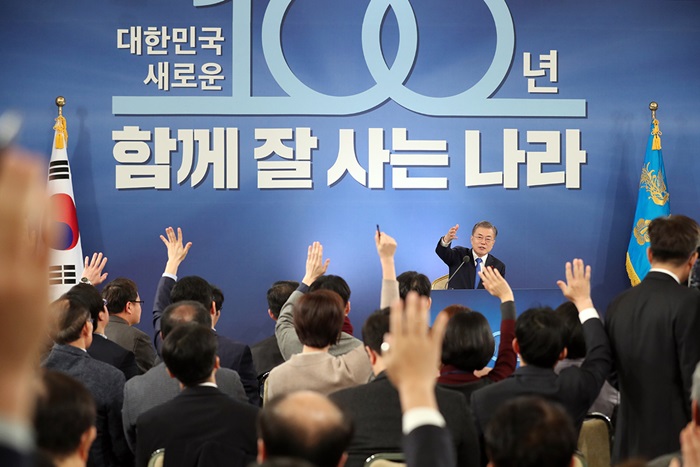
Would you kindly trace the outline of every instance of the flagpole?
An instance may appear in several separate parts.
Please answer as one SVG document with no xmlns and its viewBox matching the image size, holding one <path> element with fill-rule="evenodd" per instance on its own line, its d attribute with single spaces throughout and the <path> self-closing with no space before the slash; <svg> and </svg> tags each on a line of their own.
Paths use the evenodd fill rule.
<svg viewBox="0 0 700 467">
<path fill-rule="evenodd" d="M 652 120 L 656 120 L 656 110 L 658 110 L 658 103 L 654 101 L 652 101 L 649 105 L 649 109 L 651 110 L 652 116 Z"/>
<path fill-rule="evenodd" d="M 55 103 L 58 107 L 58 116 L 61 117 L 62 117 L 62 109 L 66 102 L 65 98 L 63 96 L 59 96 L 55 99 Z"/>
</svg>

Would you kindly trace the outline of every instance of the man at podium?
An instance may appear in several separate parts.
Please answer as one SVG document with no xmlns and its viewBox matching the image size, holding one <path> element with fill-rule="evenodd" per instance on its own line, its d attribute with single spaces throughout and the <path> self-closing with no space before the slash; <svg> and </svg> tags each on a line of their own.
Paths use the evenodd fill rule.
<svg viewBox="0 0 700 467">
<path fill-rule="evenodd" d="M 435 250 L 437 254 L 449 268 L 449 278 L 446 289 L 469 289 L 484 288 L 477 273 L 486 266 L 490 266 L 499 271 L 501 275 L 505 277 L 505 264 L 490 253 L 495 243 L 497 235 L 497 229 L 490 221 L 480 221 L 473 226 L 471 237 L 471 249 L 460 246 L 451 247 L 452 240 L 457 239 L 458 224 L 450 228 L 446 235 L 440 238 Z"/>
</svg>

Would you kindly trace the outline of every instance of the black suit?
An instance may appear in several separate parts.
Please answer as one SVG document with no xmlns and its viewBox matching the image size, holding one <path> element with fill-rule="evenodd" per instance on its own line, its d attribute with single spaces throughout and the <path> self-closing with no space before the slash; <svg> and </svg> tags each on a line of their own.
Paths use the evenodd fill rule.
<svg viewBox="0 0 700 467">
<path fill-rule="evenodd" d="M 471 397 L 471 405 L 476 418 L 477 428 L 482 436 L 492 417 L 503 403 L 515 397 L 526 395 L 536 395 L 560 403 L 574 420 L 575 428 L 579 430 L 588 410 L 597 397 L 604 382 L 609 374 L 612 362 L 609 343 L 601 320 L 593 317 L 582 324 L 587 350 L 586 358 L 581 367 L 570 367 L 563 370 L 558 376 L 552 368 L 545 368 L 528 365 L 519 367 L 510 377 L 474 392 Z"/>
<path fill-rule="evenodd" d="M 260 405 L 259 389 L 252 357 L 250 349 L 247 345 L 217 334 L 218 344 L 218 353 L 221 367 L 228 368 L 238 372 L 247 395 L 250 402 L 256 406 Z M 171 303 L 170 294 L 175 282 L 172 278 L 163 276 L 159 281 L 154 301 L 153 324 L 155 332 L 154 342 L 159 355 L 161 350 L 162 342 L 160 334 L 160 322 L 163 310 Z"/>
<path fill-rule="evenodd" d="M 438 242 L 435 250 L 437 254 L 449 268 L 449 276 L 455 275 L 450 280 L 447 288 L 452 289 L 475 289 L 474 285 L 476 277 L 476 271 L 475 260 L 471 249 L 459 246 L 451 247 L 446 247 L 442 246 L 442 238 Z M 503 277 L 505 277 L 506 268 L 504 263 L 489 253 L 485 263 L 482 267 L 490 266 L 498 270 Z M 460 269 L 459 267 L 465 256 L 469 256 L 468 260 Z M 480 279 L 477 288 L 483 289 L 484 287 Z"/>
<path fill-rule="evenodd" d="M 255 366 L 258 379 L 259 379 L 266 373 L 270 371 L 275 367 L 285 362 L 278 345 L 275 334 L 251 346 L 250 348 Z"/>
<path fill-rule="evenodd" d="M 398 391 L 394 387 L 384 373 L 380 373 L 375 380 L 367 384 L 342 390 L 330 395 L 331 400 L 338 404 L 354 421 L 355 432 L 348 450 L 349 457 L 346 465 L 350 467 L 363 466 L 366 458 L 378 452 L 401 452 L 402 434 L 402 413 Z M 477 466 L 479 462 L 478 438 L 475 430 L 473 414 L 462 394 L 437 387 L 436 394 L 439 409 L 446 421 L 447 427 L 452 434 L 460 466 Z"/>
<path fill-rule="evenodd" d="M 425 466 L 438 467 L 452 467 L 459 464 L 457 462 L 453 444 L 448 430 L 434 425 L 423 425 L 414 429 L 403 438 L 403 445 L 406 462 L 407 467 L 421 467 Z"/>
<path fill-rule="evenodd" d="M 651 458 L 679 450 L 679 433 L 691 419 L 690 404 L 690 391 L 693 371 L 700 358 L 700 291 L 678 284 L 673 277 L 661 272 L 649 272 L 640 284 L 624 292 L 611 303 L 606 314 L 606 328 L 610 339 L 621 396 L 617 422 L 614 452 L 614 462 L 632 457 Z"/>
<path fill-rule="evenodd" d="M 180 467 L 209 466 L 246 466 L 255 460 L 257 451 L 256 420 L 258 409 L 249 404 L 235 401 L 214 387 L 198 386 L 186 388 L 175 398 L 142 414 L 137 420 L 136 463 L 137 467 L 145 467 L 152 453 L 161 448 L 165 449 L 165 466 L 176 465 Z"/>
<path fill-rule="evenodd" d="M 95 359 L 110 364 L 123 372 L 127 381 L 134 376 L 139 375 L 140 371 L 137 365 L 134 353 L 125 349 L 116 343 L 109 340 L 105 337 L 99 334 L 93 334 L 93 338 L 92 343 L 87 350 L 89 355 Z"/>
</svg>

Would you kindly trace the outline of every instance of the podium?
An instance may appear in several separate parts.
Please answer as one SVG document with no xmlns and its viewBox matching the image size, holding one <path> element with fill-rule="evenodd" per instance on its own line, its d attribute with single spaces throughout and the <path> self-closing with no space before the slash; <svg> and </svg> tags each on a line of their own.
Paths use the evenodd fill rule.
<svg viewBox="0 0 700 467">
<path fill-rule="evenodd" d="M 491 327 L 495 342 L 494 355 L 487 366 L 492 367 L 496 358 L 496 354 L 500 340 L 500 323 L 501 319 L 500 306 L 500 300 L 483 289 L 461 289 L 457 290 L 431 290 L 432 303 L 430 313 L 430 323 L 433 323 L 438 313 L 447 306 L 454 304 L 459 304 L 481 313 L 485 316 Z M 547 306 L 555 308 L 566 300 L 559 288 L 553 289 L 513 289 L 517 316 L 529 308 Z"/>
</svg>

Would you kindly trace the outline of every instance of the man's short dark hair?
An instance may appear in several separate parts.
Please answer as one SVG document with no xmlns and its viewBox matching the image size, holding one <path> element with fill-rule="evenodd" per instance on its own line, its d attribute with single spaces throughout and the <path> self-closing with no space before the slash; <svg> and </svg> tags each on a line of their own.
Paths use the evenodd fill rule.
<svg viewBox="0 0 700 467">
<path fill-rule="evenodd" d="M 550 307 L 529 308 L 516 319 L 515 334 L 520 350 L 521 357 L 527 364 L 544 368 L 553 368 L 564 348 L 564 334 L 562 320 L 553 311 Z"/>
<path fill-rule="evenodd" d="M 122 312 L 125 308 L 128 302 L 137 300 L 138 296 L 138 289 L 134 281 L 127 278 L 117 278 L 107 284 L 102 291 L 102 298 L 107 301 L 107 307 L 110 314 L 117 314 Z"/>
<path fill-rule="evenodd" d="M 292 293 L 299 287 L 299 283 L 295 281 L 277 281 L 267 290 L 267 297 L 268 307 L 270 311 L 276 319 L 279 318 L 282 307 Z"/>
<path fill-rule="evenodd" d="M 198 276 L 187 276 L 178 280 L 173 287 L 171 291 L 171 302 L 173 303 L 185 300 L 191 300 L 199 302 L 208 310 L 211 310 L 214 299 L 211 285 L 204 279 Z"/>
<path fill-rule="evenodd" d="M 96 408 L 94 400 L 88 389 L 81 383 L 69 375 L 60 372 L 44 369 L 41 378 L 42 385 L 38 392 L 33 421 L 36 438 L 37 447 L 50 458 L 60 460 L 73 454 L 79 447 L 83 434 L 96 424 Z"/>
<path fill-rule="evenodd" d="M 473 227 L 472 231 L 472 235 L 475 235 L 474 234 L 478 228 L 492 229 L 494 233 L 494 239 L 497 237 L 498 231 L 496 227 L 491 222 L 487 221 L 483 221 L 477 222 Z"/>
<path fill-rule="evenodd" d="M 382 354 L 381 347 L 384 339 L 384 335 L 389 332 L 389 322 L 390 308 L 386 307 L 375 311 L 367 318 L 362 328 L 362 335 L 364 344 L 375 352 L 380 355 Z"/>
<path fill-rule="evenodd" d="M 353 433 L 353 426 L 351 420 L 330 400 L 318 393 L 314 393 L 312 397 L 323 398 L 332 408 L 331 416 L 323 418 L 321 423 L 314 419 L 304 418 L 304 412 L 308 413 L 305 407 L 300 410 L 289 410 L 293 402 L 310 392 L 306 391 L 287 394 L 274 398 L 263 407 L 258 418 L 258 436 L 263 440 L 267 456 L 276 457 L 280 456 L 303 459 L 310 462 L 317 467 L 336 467 L 350 443 Z"/>
<path fill-rule="evenodd" d="M 576 306 L 570 301 L 566 301 L 555 309 L 555 313 L 561 317 L 564 334 L 564 344 L 567 349 L 567 359 L 581 359 L 586 357 L 586 347 L 583 329 Z"/>
<path fill-rule="evenodd" d="M 218 287 L 212 284 L 210 284 L 212 289 L 212 297 L 215 304 L 215 309 L 220 312 L 222 309 L 224 301 L 224 295 L 222 290 Z"/>
<path fill-rule="evenodd" d="M 60 298 L 50 304 L 51 325 L 50 330 L 51 337 L 57 344 L 64 345 L 68 344 L 77 340 L 81 337 L 82 330 L 90 316 L 90 313 L 83 303 L 74 298 Z"/>
<path fill-rule="evenodd" d="M 207 328 L 211 328 L 212 326 L 210 311 L 204 307 L 201 303 L 189 300 L 185 300 L 171 304 L 165 309 L 161 318 L 161 330 L 164 339 L 176 326 L 186 323 L 193 322 L 201 325 Z"/>
<path fill-rule="evenodd" d="M 336 275 L 322 275 L 315 280 L 309 287 L 310 292 L 318 290 L 330 290 L 336 293 L 341 297 L 344 308 L 350 299 L 351 291 L 349 286 L 345 280 L 341 277 Z"/>
<path fill-rule="evenodd" d="M 88 310 L 92 319 L 97 322 L 99 313 L 104 311 L 104 302 L 101 295 L 94 286 L 82 283 L 74 286 L 61 297 L 66 298 L 74 299 L 82 303 Z"/>
<path fill-rule="evenodd" d="M 217 339 L 212 329 L 196 323 L 184 323 L 173 328 L 163 342 L 162 353 L 163 361 L 170 372 L 184 385 L 188 387 L 195 386 L 209 379 L 214 368 L 217 352 Z"/>
<path fill-rule="evenodd" d="M 330 290 L 318 290 L 308 293 L 301 297 L 295 305 L 293 313 L 293 324 L 300 342 L 304 345 L 316 348 L 322 348 L 337 343 L 341 332 L 345 316 L 344 307 L 341 297 L 336 293 Z"/>
<path fill-rule="evenodd" d="M 484 368 L 492 357 L 494 353 L 495 343 L 490 325 L 484 315 L 475 311 L 469 312 L 458 312 L 449 319 L 444 337 L 442 349 L 442 364 L 452 365 L 461 370 L 470 372 Z"/>
<path fill-rule="evenodd" d="M 524 396 L 508 401 L 496 411 L 485 432 L 485 443 L 487 456 L 495 467 L 569 467 L 577 445 L 577 435 L 571 418 L 561 406 L 538 397 Z"/>
<path fill-rule="evenodd" d="M 695 220 L 683 215 L 670 215 L 666 217 L 659 217 L 651 221 L 648 227 L 648 231 L 650 242 L 650 249 L 653 259 L 662 262 L 668 262 L 677 266 L 681 265 L 688 260 L 693 253 L 696 252 L 700 242 L 700 228 Z"/>
<path fill-rule="evenodd" d="M 427 276 L 416 271 L 405 271 L 397 277 L 399 288 L 400 299 L 404 300 L 410 291 L 414 291 L 418 293 L 418 295 L 425 297 L 430 297 L 431 291 L 431 282 Z"/>
</svg>

